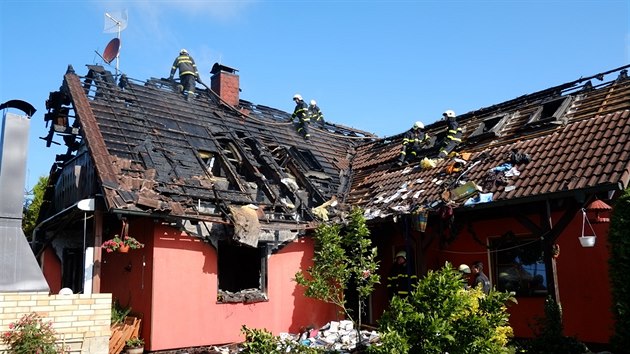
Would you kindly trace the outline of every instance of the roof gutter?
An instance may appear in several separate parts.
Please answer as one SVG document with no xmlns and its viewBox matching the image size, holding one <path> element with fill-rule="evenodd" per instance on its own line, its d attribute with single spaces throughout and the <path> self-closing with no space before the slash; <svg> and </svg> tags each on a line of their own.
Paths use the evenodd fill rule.
<svg viewBox="0 0 630 354">
<path fill-rule="evenodd" d="M 78 205 L 78 201 L 70 206 L 60 211 L 46 219 L 37 224 L 35 228 L 34 228 L 32 232 L 31 243 L 31 249 L 35 250 L 34 248 L 36 243 L 36 239 L 37 233 L 41 227 L 45 224 L 58 217 L 62 215 L 76 207 Z"/>
<path fill-rule="evenodd" d="M 543 194 L 540 195 L 514 199 L 508 199 L 477 204 L 470 206 L 461 206 L 455 209 L 457 211 L 462 212 L 496 208 L 506 206 L 511 206 L 554 199 L 562 199 L 568 197 L 575 197 L 582 193 L 584 198 L 587 194 L 608 191 L 624 190 L 622 182 L 617 183 L 609 183 L 603 184 L 593 187 L 582 189 L 576 189 L 568 191 Z M 579 201 L 581 199 L 577 198 L 575 199 Z"/>
</svg>

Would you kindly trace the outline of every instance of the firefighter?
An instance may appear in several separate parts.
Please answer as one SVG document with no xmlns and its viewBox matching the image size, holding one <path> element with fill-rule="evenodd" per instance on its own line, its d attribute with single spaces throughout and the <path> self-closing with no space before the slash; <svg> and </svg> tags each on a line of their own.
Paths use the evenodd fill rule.
<svg viewBox="0 0 630 354">
<path fill-rule="evenodd" d="M 176 70 L 179 70 L 180 85 L 177 87 L 182 90 L 184 97 L 188 101 L 190 96 L 195 94 L 195 81 L 201 82 L 199 76 L 197 68 L 194 59 L 191 57 L 186 49 L 181 49 L 178 57 L 174 61 L 170 73 L 169 78 L 172 82 Z"/>
<path fill-rule="evenodd" d="M 297 132 L 303 136 L 307 141 L 310 136 L 309 132 L 308 127 L 310 120 L 308 113 L 308 106 L 300 94 L 294 94 L 293 99 L 296 104 L 291 120 L 292 121 L 297 118 L 298 120 L 297 128 Z"/>
<path fill-rule="evenodd" d="M 308 109 L 308 113 L 310 120 L 314 122 L 318 122 L 321 128 L 322 127 L 323 128 L 325 123 L 323 114 L 320 109 L 315 100 L 311 100 Z"/>
<path fill-rule="evenodd" d="M 418 121 L 414 123 L 413 127 L 404 134 L 403 139 L 402 145 L 402 149 L 400 153 L 399 159 L 397 163 L 399 166 L 406 162 L 412 158 L 417 158 L 421 149 L 429 142 L 430 138 L 428 134 L 424 132 L 424 126 L 422 122 Z"/>
<path fill-rule="evenodd" d="M 394 296 L 404 297 L 408 296 L 413 288 L 413 284 L 417 281 L 417 276 L 411 272 L 407 263 L 407 256 L 406 251 L 399 251 L 395 257 L 393 265 L 388 278 L 388 283 L 387 287 L 390 299 Z"/>
<path fill-rule="evenodd" d="M 461 142 L 462 131 L 457 122 L 455 112 L 452 110 L 446 110 L 443 114 L 443 119 L 446 121 L 448 128 L 447 134 L 442 143 L 438 156 L 438 158 L 446 158 L 451 151 Z"/>
</svg>

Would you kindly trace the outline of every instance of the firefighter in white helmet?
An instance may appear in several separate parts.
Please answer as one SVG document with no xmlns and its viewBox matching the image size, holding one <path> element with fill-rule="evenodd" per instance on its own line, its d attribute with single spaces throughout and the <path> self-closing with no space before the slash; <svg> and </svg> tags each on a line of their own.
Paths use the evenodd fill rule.
<svg viewBox="0 0 630 354">
<path fill-rule="evenodd" d="M 200 80 L 198 71 L 194 60 L 188 53 L 187 49 L 181 49 L 178 56 L 174 61 L 169 76 L 169 80 L 173 80 L 175 72 L 179 70 L 180 83 L 178 87 L 182 92 L 186 100 L 189 100 L 189 96 L 194 96 L 195 88 L 195 81 L 201 82 Z"/>
<path fill-rule="evenodd" d="M 419 157 L 419 153 L 426 144 L 429 143 L 430 139 L 429 135 L 424 132 L 424 124 L 419 121 L 414 123 L 412 128 L 405 133 L 403 137 L 402 148 L 397 164 L 400 166 L 404 163 L 407 163 L 411 160 Z"/>
<path fill-rule="evenodd" d="M 387 287 L 390 298 L 394 296 L 404 297 L 408 296 L 413 288 L 413 284 L 417 283 L 417 277 L 411 266 L 411 264 L 407 262 L 407 252 L 403 250 L 396 253 L 394 259 L 394 263 L 389 274 Z"/>
<path fill-rule="evenodd" d="M 308 112 L 308 106 L 300 94 L 294 94 L 293 99 L 296 105 L 293 113 L 291 117 L 291 123 L 294 119 L 298 118 L 297 127 L 297 132 L 303 136 L 305 140 L 309 140 L 310 136 L 308 126 L 310 122 L 310 118 Z"/>
<path fill-rule="evenodd" d="M 457 122 L 455 112 L 452 110 L 446 110 L 443 114 L 443 118 L 446 122 L 448 127 L 447 134 L 441 144 L 440 150 L 438 154 L 438 158 L 446 158 L 451 151 L 460 143 L 461 143 L 462 131 Z"/>
<path fill-rule="evenodd" d="M 310 121 L 319 123 L 320 127 L 322 127 L 323 128 L 325 123 L 323 114 L 317 103 L 313 98 L 310 102 L 308 109 L 308 113 L 310 120 Z"/>
</svg>

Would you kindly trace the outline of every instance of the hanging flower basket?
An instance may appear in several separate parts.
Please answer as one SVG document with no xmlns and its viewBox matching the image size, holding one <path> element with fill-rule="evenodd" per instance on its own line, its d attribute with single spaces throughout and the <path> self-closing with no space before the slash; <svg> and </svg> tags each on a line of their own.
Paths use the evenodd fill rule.
<svg viewBox="0 0 630 354">
<path fill-rule="evenodd" d="M 579 239 L 580 243 L 582 247 L 594 247 L 596 239 L 596 237 L 594 236 L 580 236 Z"/>
<path fill-rule="evenodd" d="M 127 253 L 131 249 L 136 249 L 143 248 L 144 244 L 141 243 L 136 239 L 130 236 L 126 236 L 121 239 L 117 233 L 113 239 L 105 241 L 100 247 L 104 249 L 109 253 L 115 252 L 117 251 L 123 253 Z"/>
</svg>

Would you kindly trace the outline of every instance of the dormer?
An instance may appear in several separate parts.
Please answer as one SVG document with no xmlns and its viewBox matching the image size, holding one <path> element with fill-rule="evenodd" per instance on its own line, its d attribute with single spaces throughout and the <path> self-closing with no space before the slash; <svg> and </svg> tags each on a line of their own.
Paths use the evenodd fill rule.
<svg viewBox="0 0 630 354">
<path fill-rule="evenodd" d="M 564 97 L 559 97 L 548 100 L 544 102 L 536 109 L 532 112 L 524 126 L 523 129 L 537 129 L 546 127 L 551 125 L 555 126 L 564 124 L 564 120 L 562 119 L 572 102 L 571 96 L 566 96 Z"/>
<path fill-rule="evenodd" d="M 493 139 L 501 136 L 501 131 L 507 121 L 510 114 L 506 113 L 499 113 L 501 114 L 496 114 L 482 120 L 475 130 L 467 137 L 467 140 L 477 142 L 488 138 Z"/>
</svg>

